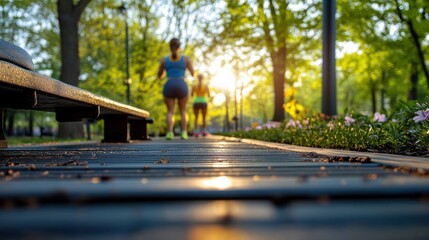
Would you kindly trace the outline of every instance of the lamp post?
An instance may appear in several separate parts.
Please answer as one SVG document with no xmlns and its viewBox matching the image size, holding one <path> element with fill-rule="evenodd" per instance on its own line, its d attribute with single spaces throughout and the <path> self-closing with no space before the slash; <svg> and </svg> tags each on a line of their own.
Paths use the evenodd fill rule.
<svg viewBox="0 0 429 240">
<path fill-rule="evenodd" d="M 335 54 L 336 30 L 336 21 L 335 17 L 336 7 L 336 0 L 323 0 L 323 23 L 322 21 L 323 29 L 323 47 L 322 54 L 323 58 L 322 69 L 322 113 L 327 114 L 325 115 L 333 116 L 337 114 L 337 103 L 336 99 L 337 95 L 336 88 L 336 67 L 335 63 L 336 59 Z"/>
<path fill-rule="evenodd" d="M 240 129 L 242 130 L 244 129 L 243 124 L 243 94 L 244 84 L 242 80 L 240 90 Z"/>
<path fill-rule="evenodd" d="M 129 104 L 131 103 L 131 99 L 130 86 L 132 81 L 130 77 L 129 64 L 129 37 L 128 28 L 127 13 L 127 9 L 125 5 L 126 4 L 122 4 L 118 9 L 123 16 L 124 16 L 125 22 L 125 46 L 126 66 L 126 78 L 124 82 L 127 88 L 126 87 L 126 91 L 127 103 Z"/>
<path fill-rule="evenodd" d="M 226 89 L 225 92 L 225 121 L 224 130 L 225 132 L 229 132 L 230 128 L 229 117 L 229 102 L 230 98 L 229 93 Z"/>
<path fill-rule="evenodd" d="M 239 73 L 238 64 L 236 64 L 234 68 L 235 76 L 234 96 L 235 114 L 235 115 L 233 119 L 235 122 L 235 131 L 238 131 L 238 110 L 237 93 Z"/>
</svg>

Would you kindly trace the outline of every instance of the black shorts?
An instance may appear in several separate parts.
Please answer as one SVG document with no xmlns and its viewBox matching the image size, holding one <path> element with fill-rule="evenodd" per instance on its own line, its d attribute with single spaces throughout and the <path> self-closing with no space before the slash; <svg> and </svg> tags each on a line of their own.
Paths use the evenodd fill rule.
<svg viewBox="0 0 429 240">
<path fill-rule="evenodd" d="M 193 106 L 194 109 L 199 109 L 203 110 L 207 109 L 207 105 L 209 104 L 206 103 L 194 103 Z"/>
<path fill-rule="evenodd" d="M 180 99 L 185 97 L 188 95 L 188 91 L 189 92 L 187 83 L 182 79 L 171 79 L 173 80 L 168 80 L 165 84 L 163 88 L 163 96 L 167 98 L 176 98 Z"/>
</svg>

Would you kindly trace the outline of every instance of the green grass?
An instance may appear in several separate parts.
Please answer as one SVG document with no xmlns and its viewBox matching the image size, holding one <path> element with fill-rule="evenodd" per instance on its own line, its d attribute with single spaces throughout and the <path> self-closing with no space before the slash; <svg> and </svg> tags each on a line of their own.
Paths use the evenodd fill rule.
<svg viewBox="0 0 429 240">
<path fill-rule="evenodd" d="M 62 143 L 74 143 L 87 142 L 89 141 L 85 139 L 87 138 L 70 138 L 64 139 L 66 138 L 46 137 L 47 136 L 42 137 L 38 137 L 18 136 L 11 136 L 6 138 L 9 146 L 31 145 L 41 144 Z"/>
</svg>

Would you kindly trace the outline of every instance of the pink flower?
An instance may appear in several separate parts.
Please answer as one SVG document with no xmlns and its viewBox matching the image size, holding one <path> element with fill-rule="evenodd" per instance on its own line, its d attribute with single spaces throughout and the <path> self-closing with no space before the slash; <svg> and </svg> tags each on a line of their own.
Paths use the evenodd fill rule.
<svg viewBox="0 0 429 240">
<path fill-rule="evenodd" d="M 350 117 L 351 116 L 346 116 L 345 119 L 345 124 L 346 126 L 350 126 L 352 122 L 353 123 L 356 122 L 354 121 L 356 120 Z"/>
<path fill-rule="evenodd" d="M 308 126 L 310 122 L 310 120 L 308 118 L 303 120 L 303 124 L 306 126 Z"/>
<path fill-rule="evenodd" d="M 330 130 L 334 130 L 335 126 L 332 122 L 330 122 L 326 125 L 328 126 Z"/>
<path fill-rule="evenodd" d="M 263 125 L 264 127 L 268 129 L 273 128 L 277 128 L 279 127 L 281 123 L 279 122 L 278 122 L 273 121 L 269 122 Z"/>
<path fill-rule="evenodd" d="M 296 127 L 296 122 L 295 121 L 291 119 L 291 121 L 290 119 L 286 125 L 286 128 Z"/>
<path fill-rule="evenodd" d="M 428 119 L 429 119 L 429 109 L 428 107 L 425 111 L 421 110 L 420 110 L 414 113 L 418 115 L 413 118 L 413 119 L 415 122 L 416 123 L 424 121 Z"/>
<path fill-rule="evenodd" d="M 377 122 L 384 122 L 386 121 L 386 117 L 385 114 L 382 114 L 378 112 L 377 111 L 374 115 L 374 121 Z"/>
</svg>

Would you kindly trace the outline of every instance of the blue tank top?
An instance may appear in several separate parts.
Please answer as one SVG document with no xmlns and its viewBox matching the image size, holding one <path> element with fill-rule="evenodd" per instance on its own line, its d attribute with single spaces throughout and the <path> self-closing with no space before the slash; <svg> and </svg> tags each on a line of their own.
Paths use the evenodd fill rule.
<svg viewBox="0 0 429 240">
<path fill-rule="evenodd" d="M 181 56 L 180 60 L 178 61 L 171 61 L 169 56 L 167 56 L 166 59 L 165 63 L 165 67 L 167 74 L 167 78 L 179 78 L 183 79 L 185 75 L 186 65 L 184 56 Z"/>
</svg>

